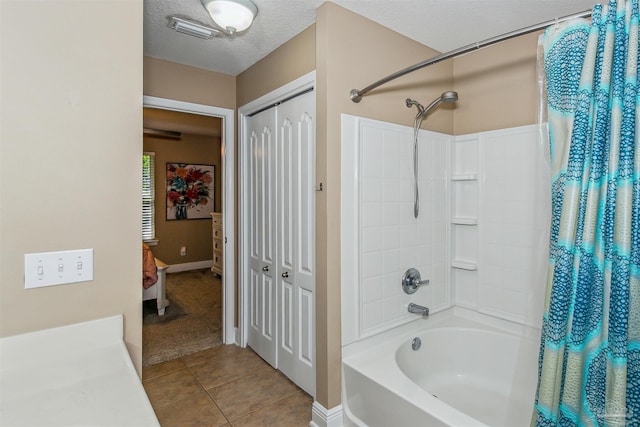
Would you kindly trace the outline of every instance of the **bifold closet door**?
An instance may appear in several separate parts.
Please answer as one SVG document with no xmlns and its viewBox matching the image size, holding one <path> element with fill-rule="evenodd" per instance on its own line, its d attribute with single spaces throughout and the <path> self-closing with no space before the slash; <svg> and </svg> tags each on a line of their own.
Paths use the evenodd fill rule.
<svg viewBox="0 0 640 427">
<path fill-rule="evenodd" d="M 315 252 L 315 194 L 314 190 L 315 176 L 315 94 L 306 93 L 277 106 L 277 170 L 276 211 L 278 235 L 277 248 L 277 320 L 278 329 L 277 352 L 278 368 L 299 386 L 313 396 L 315 395 Z"/>
<path fill-rule="evenodd" d="M 247 130 L 249 149 L 248 174 L 249 271 L 249 289 L 248 344 L 263 358 L 311 395 L 315 394 L 315 188 L 315 94 L 305 93 L 247 119 Z"/>
<path fill-rule="evenodd" d="M 249 243 L 248 266 L 249 270 L 248 297 L 249 301 L 248 326 L 248 345 L 274 367 L 278 367 L 276 354 L 277 338 L 276 305 L 277 300 L 275 275 L 276 271 L 276 213 L 275 209 L 276 161 L 276 140 L 275 109 L 270 109 L 251 117 L 247 123 L 249 153 L 247 177 L 248 181 L 248 224 Z"/>
</svg>

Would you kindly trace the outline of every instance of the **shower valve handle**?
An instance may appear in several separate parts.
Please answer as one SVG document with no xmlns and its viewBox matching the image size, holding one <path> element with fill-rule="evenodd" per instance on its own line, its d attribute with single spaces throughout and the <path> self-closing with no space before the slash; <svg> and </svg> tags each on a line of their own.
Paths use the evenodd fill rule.
<svg viewBox="0 0 640 427">
<path fill-rule="evenodd" d="M 405 293 L 412 294 L 416 292 L 420 286 L 428 285 L 429 281 L 428 279 L 422 281 L 420 273 L 417 269 L 413 268 L 409 268 L 404 274 L 402 278 L 402 287 Z"/>
</svg>

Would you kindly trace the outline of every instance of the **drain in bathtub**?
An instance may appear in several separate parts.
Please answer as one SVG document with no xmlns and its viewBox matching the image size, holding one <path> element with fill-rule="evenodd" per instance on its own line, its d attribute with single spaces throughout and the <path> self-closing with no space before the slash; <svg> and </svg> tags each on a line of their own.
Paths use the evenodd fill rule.
<svg viewBox="0 0 640 427">
<path fill-rule="evenodd" d="M 421 346 L 421 339 L 417 337 L 415 337 L 412 341 L 412 349 L 415 351 L 419 350 Z"/>
</svg>

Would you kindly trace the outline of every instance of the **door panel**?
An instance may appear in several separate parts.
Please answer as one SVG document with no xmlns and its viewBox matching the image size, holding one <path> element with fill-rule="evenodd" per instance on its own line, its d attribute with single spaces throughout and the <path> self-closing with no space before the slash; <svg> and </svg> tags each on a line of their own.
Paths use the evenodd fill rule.
<svg viewBox="0 0 640 427">
<path fill-rule="evenodd" d="M 276 267 L 275 260 L 276 249 L 275 244 L 276 230 L 274 218 L 275 210 L 275 131 L 274 127 L 275 113 L 272 109 L 250 118 L 247 122 L 247 129 L 249 149 L 248 193 L 249 233 L 249 270 L 250 280 L 249 293 L 250 319 L 248 331 L 248 344 L 264 359 L 273 366 L 277 366 L 276 346 L 277 342 L 274 314 L 276 310 L 273 304 L 277 301 L 274 275 Z"/>
<path fill-rule="evenodd" d="M 283 320 L 280 322 L 281 328 L 281 350 L 294 355 L 294 326 L 293 324 L 295 312 L 294 303 L 294 289 L 293 284 L 282 279 L 281 286 L 281 302 L 280 306 L 281 310 L 280 318 Z"/>
<path fill-rule="evenodd" d="M 315 181 L 315 128 L 313 119 L 315 115 L 315 95 L 311 92 L 292 99 L 278 106 L 277 113 L 278 168 L 279 176 L 277 196 L 278 202 L 278 222 L 280 229 L 278 245 L 282 256 L 278 264 L 278 277 L 280 281 L 278 291 L 281 295 L 278 319 L 283 337 L 292 338 L 292 345 L 286 345 L 283 339 L 278 348 L 278 368 L 293 381 L 310 394 L 315 395 L 314 336 L 315 313 L 313 300 L 315 287 L 314 270 L 315 227 L 314 223 L 315 205 L 315 193 L 313 188 Z M 285 293 L 292 293 L 291 301 L 284 297 Z"/>
<path fill-rule="evenodd" d="M 297 236 L 298 262 L 299 272 L 312 276 L 314 275 L 315 259 L 315 193 L 313 189 L 315 184 L 315 128 L 312 115 L 311 117 L 308 113 L 303 115 L 300 126 L 300 140 L 297 164 L 298 170 L 297 176 L 298 180 L 298 188 L 309 190 L 299 192 L 298 207 L 298 225 Z"/>
<path fill-rule="evenodd" d="M 315 322 L 311 316 L 314 312 L 314 302 L 313 293 L 303 289 L 299 293 L 299 297 L 300 299 L 298 305 L 299 309 L 298 316 L 300 320 L 300 337 L 299 348 L 298 350 L 300 362 L 311 367 L 313 366 L 314 354 L 314 331 L 313 326 Z"/>
</svg>

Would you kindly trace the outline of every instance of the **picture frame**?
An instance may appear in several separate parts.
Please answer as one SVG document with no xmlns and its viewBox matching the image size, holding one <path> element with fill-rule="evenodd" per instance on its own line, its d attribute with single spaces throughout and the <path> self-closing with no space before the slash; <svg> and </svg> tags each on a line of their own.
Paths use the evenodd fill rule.
<svg viewBox="0 0 640 427">
<path fill-rule="evenodd" d="M 178 163 L 174 162 L 166 162 L 166 221 L 200 219 L 210 219 L 215 206 L 215 165 Z"/>
</svg>

